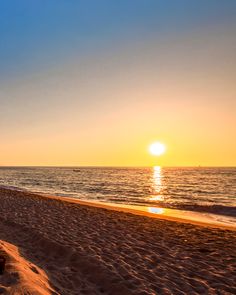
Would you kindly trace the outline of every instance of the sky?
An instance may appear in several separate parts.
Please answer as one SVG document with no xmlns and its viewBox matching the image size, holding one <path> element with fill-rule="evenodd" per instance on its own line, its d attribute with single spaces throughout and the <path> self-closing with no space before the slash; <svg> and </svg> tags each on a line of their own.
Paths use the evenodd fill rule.
<svg viewBox="0 0 236 295">
<path fill-rule="evenodd" d="M 174 166 L 236 166 L 236 138 L 235 134 L 236 116 L 236 0 L 230 0 L 98 0 L 63 0 L 38 1 L 24 0 L 6 0 L 0 2 L 0 165 L 91 166 L 147 166 L 151 165 Z M 154 141 L 162 141 L 167 147 L 166 153 L 158 158 L 148 153 L 148 146 Z"/>
</svg>

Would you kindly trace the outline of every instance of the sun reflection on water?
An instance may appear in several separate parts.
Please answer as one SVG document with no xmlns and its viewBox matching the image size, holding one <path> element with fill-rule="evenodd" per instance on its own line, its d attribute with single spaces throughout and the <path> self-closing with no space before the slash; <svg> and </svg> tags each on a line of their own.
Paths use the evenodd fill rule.
<svg viewBox="0 0 236 295">
<path fill-rule="evenodd" d="M 156 214 L 164 214 L 165 210 L 164 208 L 150 207 L 148 207 L 148 212 Z"/>
<path fill-rule="evenodd" d="M 161 193 L 163 189 L 162 178 L 162 168 L 159 166 L 154 166 L 153 169 L 153 178 L 152 183 L 153 181 L 153 187 L 154 195 L 150 196 L 148 199 L 151 201 L 164 201 L 164 197 Z"/>
</svg>

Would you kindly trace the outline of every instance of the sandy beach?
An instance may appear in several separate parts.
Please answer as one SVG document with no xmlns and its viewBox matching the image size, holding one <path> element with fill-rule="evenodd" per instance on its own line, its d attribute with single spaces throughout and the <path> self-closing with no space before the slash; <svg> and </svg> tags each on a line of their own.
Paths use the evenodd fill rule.
<svg viewBox="0 0 236 295">
<path fill-rule="evenodd" d="M 116 295 L 137 294 L 236 294 L 235 280 L 236 274 L 236 231 L 225 228 L 208 227 L 179 221 L 154 218 L 93 206 L 83 205 L 79 203 L 61 200 L 57 198 L 50 198 L 35 194 L 5 189 L 0 189 L 0 251 L 7 259 L 5 273 L 0 276 L 0 293 L 5 294 L 112 294 Z"/>
</svg>

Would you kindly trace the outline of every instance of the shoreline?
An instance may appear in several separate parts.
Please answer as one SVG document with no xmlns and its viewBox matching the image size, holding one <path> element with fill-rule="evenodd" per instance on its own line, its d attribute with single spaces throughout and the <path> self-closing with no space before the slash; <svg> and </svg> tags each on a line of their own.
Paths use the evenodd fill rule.
<svg viewBox="0 0 236 295">
<path fill-rule="evenodd" d="M 29 292 L 30 284 L 20 279 L 30 273 L 35 283 L 35 289 L 40 284 L 40 288 L 34 294 L 43 295 L 47 294 L 47 290 L 56 290 L 51 294 L 70 295 L 84 294 L 109 295 L 194 294 L 234 294 L 236 290 L 234 283 L 234 274 L 236 254 L 236 236 L 235 231 L 225 228 L 199 224 L 195 224 L 160 217 L 151 218 L 145 214 L 133 214 L 105 206 L 90 205 L 74 200 L 0 188 L 0 245 L 12 245 L 8 256 L 12 258 L 12 250 L 19 252 L 17 267 L 10 263 L 6 264 L 6 273 L 0 277 L 0 287 L 11 292 L 24 289 L 25 293 Z M 36 271 L 44 277 L 45 286 L 41 284 L 38 279 L 39 274 L 35 275 Z M 9 276 L 14 278 L 9 280 Z"/>
<path fill-rule="evenodd" d="M 0 188 L 19 192 L 23 192 L 44 197 L 44 198 L 55 199 L 55 200 L 78 204 L 84 206 L 89 206 L 111 210 L 143 216 L 154 218 L 167 220 L 175 222 L 186 223 L 207 227 L 218 228 L 226 229 L 236 231 L 236 224 L 219 221 L 209 217 L 214 216 L 222 216 L 217 214 L 209 213 L 203 213 L 192 211 L 176 209 L 165 208 L 156 206 L 142 206 L 136 205 L 118 204 L 106 202 L 92 201 L 83 200 L 71 197 L 55 195 L 41 192 L 32 191 L 15 187 L 0 186 Z"/>
<path fill-rule="evenodd" d="M 204 220 L 196 220 L 201 214 L 196 213 L 196 217 L 194 219 L 195 212 L 189 212 L 185 214 L 186 211 L 172 209 L 166 208 L 142 206 L 137 206 L 121 204 L 117 204 L 105 202 L 87 201 L 68 197 L 52 195 L 44 193 L 37 193 L 28 191 L 30 193 L 41 196 L 43 197 L 56 200 L 61 201 L 78 204 L 82 206 L 88 206 L 110 210 L 138 215 L 144 216 L 152 218 L 162 219 L 175 222 L 185 223 L 189 223 L 195 225 L 207 227 L 218 228 L 226 229 L 236 231 L 236 225 L 231 224 L 227 224 L 223 222 L 218 222 L 214 220 L 210 220 L 210 218 L 204 218 Z M 160 209 L 163 213 L 155 213 L 148 211 L 148 208 L 155 208 Z M 186 218 L 179 216 L 182 212 L 185 216 Z"/>
</svg>

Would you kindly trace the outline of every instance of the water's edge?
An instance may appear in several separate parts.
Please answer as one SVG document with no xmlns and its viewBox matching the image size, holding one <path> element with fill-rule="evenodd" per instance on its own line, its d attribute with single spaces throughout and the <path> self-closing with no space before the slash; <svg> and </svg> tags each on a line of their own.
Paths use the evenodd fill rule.
<svg viewBox="0 0 236 295">
<path fill-rule="evenodd" d="M 78 198 L 73 198 L 64 196 L 56 195 L 47 194 L 49 193 L 31 191 L 23 188 L 7 186 L 0 185 L 0 189 L 2 188 L 8 190 L 23 192 L 44 197 L 44 198 L 57 199 L 55 200 L 66 201 L 72 203 L 76 203 L 82 205 L 95 207 L 135 214 L 138 215 L 143 215 L 149 217 L 155 218 L 166 219 L 172 221 L 182 222 L 195 224 L 203 226 L 219 227 L 225 229 L 236 230 L 236 225 L 235 220 L 231 221 L 221 217 L 220 215 L 212 214 L 206 214 L 192 211 L 172 209 L 159 207 L 154 207 L 133 205 L 119 204 L 112 203 L 87 200 L 82 200 Z"/>
</svg>

